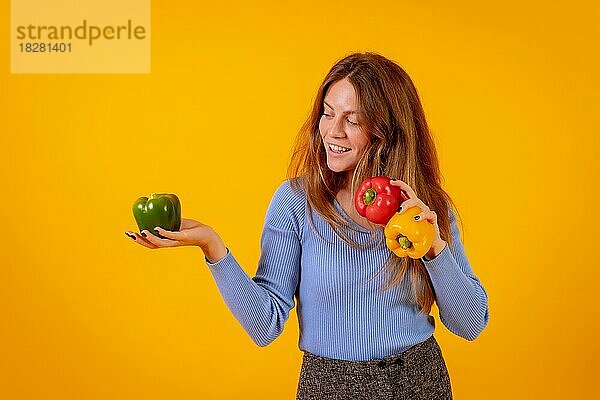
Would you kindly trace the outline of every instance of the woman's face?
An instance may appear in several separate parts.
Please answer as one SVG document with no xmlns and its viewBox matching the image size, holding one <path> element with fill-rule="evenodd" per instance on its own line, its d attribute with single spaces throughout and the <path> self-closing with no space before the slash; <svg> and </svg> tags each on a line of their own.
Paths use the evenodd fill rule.
<svg viewBox="0 0 600 400">
<path fill-rule="evenodd" d="M 328 167 L 334 172 L 353 171 L 368 144 L 368 137 L 363 128 L 359 125 L 357 110 L 358 106 L 354 88 L 348 79 L 344 78 L 331 85 L 326 93 L 323 106 L 324 110 L 319 122 L 319 129 L 327 156 Z"/>
</svg>

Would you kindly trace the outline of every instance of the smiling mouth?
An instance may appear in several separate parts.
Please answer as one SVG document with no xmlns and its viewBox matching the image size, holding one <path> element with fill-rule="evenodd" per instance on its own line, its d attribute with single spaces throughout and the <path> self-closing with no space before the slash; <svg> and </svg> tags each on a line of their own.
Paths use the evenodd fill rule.
<svg viewBox="0 0 600 400">
<path fill-rule="evenodd" d="M 328 147 L 331 151 L 337 154 L 342 154 L 347 152 L 351 150 L 351 149 L 343 147 L 330 144 L 329 143 Z"/>
</svg>

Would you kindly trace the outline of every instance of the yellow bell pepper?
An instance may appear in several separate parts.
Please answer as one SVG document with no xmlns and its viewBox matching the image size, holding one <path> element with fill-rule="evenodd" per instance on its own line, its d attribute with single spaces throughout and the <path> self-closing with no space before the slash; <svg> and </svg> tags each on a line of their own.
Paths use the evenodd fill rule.
<svg viewBox="0 0 600 400">
<path fill-rule="evenodd" d="M 387 247 L 395 254 L 400 257 L 408 256 L 414 259 L 418 259 L 424 256 L 430 249 L 433 243 L 435 233 L 433 224 L 426 220 L 415 221 L 414 216 L 418 215 L 422 210 L 418 207 L 414 206 L 401 213 L 396 213 L 388 222 L 384 229 Z"/>
</svg>

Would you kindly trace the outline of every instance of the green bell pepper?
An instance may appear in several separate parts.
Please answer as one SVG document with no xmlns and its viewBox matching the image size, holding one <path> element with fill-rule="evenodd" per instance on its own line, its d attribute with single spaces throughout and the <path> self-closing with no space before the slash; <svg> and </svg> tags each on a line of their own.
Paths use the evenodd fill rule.
<svg viewBox="0 0 600 400">
<path fill-rule="evenodd" d="M 179 231 L 181 222 L 181 207 L 179 199 L 175 194 L 159 193 L 160 194 L 153 193 L 148 197 L 139 197 L 133 204 L 132 208 L 134 217 L 139 228 L 140 233 L 144 230 L 148 230 L 154 235 L 164 239 L 168 239 L 153 229 L 157 226 L 169 231 Z"/>
</svg>

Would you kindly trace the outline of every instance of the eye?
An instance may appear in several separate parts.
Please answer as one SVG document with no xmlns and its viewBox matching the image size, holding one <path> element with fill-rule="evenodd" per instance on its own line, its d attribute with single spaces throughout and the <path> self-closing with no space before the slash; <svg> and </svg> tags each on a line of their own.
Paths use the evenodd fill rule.
<svg viewBox="0 0 600 400">
<path fill-rule="evenodd" d="M 324 112 L 323 113 L 322 115 L 328 117 L 326 118 L 331 118 L 332 116 Z"/>
<path fill-rule="evenodd" d="M 347 121 L 352 125 L 354 126 L 358 126 L 358 123 L 356 123 L 348 119 Z"/>
</svg>

